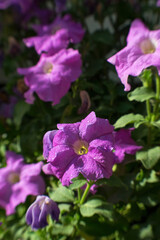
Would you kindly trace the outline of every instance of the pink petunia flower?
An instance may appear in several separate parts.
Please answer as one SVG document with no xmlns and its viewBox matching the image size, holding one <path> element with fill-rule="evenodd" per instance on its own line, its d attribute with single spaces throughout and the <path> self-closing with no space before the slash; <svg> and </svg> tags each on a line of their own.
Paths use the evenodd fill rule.
<svg viewBox="0 0 160 240">
<path fill-rule="evenodd" d="M 25 84 L 30 88 L 26 93 L 25 91 L 24 97 L 26 98 L 26 102 L 32 104 L 34 101 L 33 93 L 36 92 L 40 99 L 44 101 L 50 101 L 54 103 L 54 104 L 58 104 L 60 100 L 68 91 L 72 82 L 76 80 L 80 76 L 81 72 L 81 67 L 82 63 L 80 54 L 79 54 L 78 50 L 68 49 L 64 49 L 52 56 L 46 56 L 44 53 L 41 57 L 39 61 L 35 66 L 28 68 L 19 68 L 18 73 L 25 75 Z"/>
<path fill-rule="evenodd" d="M 95 181 L 101 178 L 109 178 L 112 174 L 112 168 L 114 164 L 122 162 L 125 156 L 125 153 L 131 154 L 135 154 L 137 150 L 141 149 L 141 147 L 136 145 L 136 144 L 131 138 L 129 133 L 125 130 L 118 133 L 114 131 L 114 127 L 110 124 L 108 120 L 106 119 L 97 118 L 94 112 L 91 112 L 85 119 L 80 122 L 75 123 L 71 124 L 58 124 L 57 126 L 58 130 L 49 131 L 44 135 L 43 142 L 43 154 L 48 163 L 43 167 L 43 171 L 47 174 L 55 175 L 61 181 L 63 185 L 69 185 L 71 182 L 71 180 L 81 174 L 88 180 L 93 180 Z"/>
<path fill-rule="evenodd" d="M 146 67 L 154 66 L 160 69 L 160 30 L 157 30 L 151 31 L 145 26 L 141 20 L 137 19 L 136 18 L 131 25 L 129 33 L 127 37 L 127 46 L 110 58 L 107 61 L 115 65 L 118 75 L 121 80 L 121 81 L 125 87 L 124 91 L 129 91 L 131 87 L 128 83 L 128 77 L 129 75 L 136 76 L 140 75 L 143 69 L 148 68 Z"/>
<path fill-rule="evenodd" d="M 160 7 L 160 0 L 157 1 L 157 6 Z"/>
<path fill-rule="evenodd" d="M 32 195 L 36 196 L 40 194 L 43 194 L 45 190 L 45 184 L 43 179 L 40 175 L 41 170 L 43 163 L 41 162 L 34 164 L 25 164 L 22 156 L 10 151 L 6 152 L 7 166 L 3 168 L 0 168 L 0 207 L 4 208 L 6 210 L 6 214 L 9 215 L 14 213 L 15 211 L 16 206 L 25 201 L 28 195 Z"/>
<path fill-rule="evenodd" d="M 28 48 L 34 46 L 38 54 L 40 54 L 43 52 L 49 52 L 50 55 L 57 53 L 60 50 L 67 47 L 70 42 L 75 43 L 79 43 L 82 39 L 84 35 L 84 31 L 80 23 L 77 23 L 72 20 L 70 15 L 65 15 L 63 18 L 57 17 L 52 24 L 48 25 L 33 25 L 33 29 L 37 32 L 38 36 L 28 38 L 24 39 L 24 42 Z"/>
</svg>

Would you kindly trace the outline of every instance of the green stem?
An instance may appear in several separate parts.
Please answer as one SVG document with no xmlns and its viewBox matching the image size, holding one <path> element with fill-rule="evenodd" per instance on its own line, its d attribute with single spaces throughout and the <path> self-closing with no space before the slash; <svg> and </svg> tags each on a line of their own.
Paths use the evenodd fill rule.
<svg viewBox="0 0 160 240">
<path fill-rule="evenodd" d="M 77 191 L 78 191 L 78 202 L 80 202 L 81 198 L 81 191 L 79 187 Z"/>
<path fill-rule="evenodd" d="M 148 117 L 149 122 L 151 119 L 151 110 L 150 101 L 148 100 L 146 100 L 146 109 Z"/>
<path fill-rule="evenodd" d="M 150 100 L 146 100 L 146 110 L 149 122 L 151 119 L 151 109 Z M 142 79 L 143 86 L 149 88 L 151 88 L 151 81 L 147 80 L 149 81 Z"/>
<path fill-rule="evenodd" d="M 90 182 L 88 182 L 85 190 L 80 201 L 80 205 L 82 205 L 83 204 L 85 200 L 92 185 L 92 183 Z"/>
<path fill-rule="evenodd" d="M 155 121 L 157 117 L 158 113 L 159 102 L 160 94 L 160 78 L 157 72 L 156 73 L 156 101 L 153 111 L 153 116 L 152 121 Z"/>
</svg>

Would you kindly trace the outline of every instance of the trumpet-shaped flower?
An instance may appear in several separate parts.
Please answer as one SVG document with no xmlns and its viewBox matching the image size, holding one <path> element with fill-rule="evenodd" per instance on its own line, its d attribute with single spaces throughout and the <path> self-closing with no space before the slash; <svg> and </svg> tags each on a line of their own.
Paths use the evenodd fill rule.
<svg viewBox="0 0 160 240">
<path fill-rule="evenodd" d="M 77 50 L 69 49 L 64 49 L 52 56 L 47 56 L 43 54 L 40 59 L 37 65 L 29 68 L 19 68 L 18 71 L 21 74 L 25 75 L 25 84 L 30 88 L 26 93 L 25 91 L 24 97 L 26 98 L 26 102 L 33 103 L 34 101 L 33 93 L 36 92 L 40 99 L 44 101 L 50 101 L 54 103 L 54 104 L 58 104 L 60 100 L 68 91 L 72 82 L 76 80 L 80 76 L 81 72 L 81 56 Z"/>
<path fill-rule="evenodd" d="M 70 15 L 65 15 L 63 18 L 57 17 L 52 24 L 48 25 L 33 25 L 33 29 L 37 32 L 38 36 L 28 38 L 24 39 L 24 42 L 28 48 L 34 46 L 38 54 L 41 54 L 42 52 L 46 52 L 50 54 L 51 55 L 56 53 L 60 50 L 67 47 L 70 42 L 75 43 L 77 43 L 81 41 L 84 35 L 84 31 L 80 23 L 77 23 L 72 20 Z"/>
<path fill-rule="evenodd" d="M 129 33 L 127 37 L 127 46 L 110 58 L 107 61 L 115 65 L 118 75 L 121 80 L 121 81 L 125 87 L 124 91 L 129 91 L 131 87 L 130 86 L 127 81 L 129 75 L 136 76 L 140 75 L 141 72 L 146 68 L 152 66 L 154 66 L 160 69 L 160 30 L 157 30 L 151 31 L 145 26 L 141 20 L 137 19 L 136 18 L 131 25 Z"/>
<path fill-rule="evenodd" d="M 52 219 L 58 221 L 60 211 L 56 203 L 47 196 L 43 195 L 39 196 L 38 195 L 35 201 L 28 209 L 26 215 L 26 221 L 28 225 L 31 225 L 32 229 L 36 230 L 40 228 L 42 228 L 48 225 L 47 218 L 48 215 L 51 215 Z"/>
<path fill-rule="evenodd" d="M 91 112 L 85 119 L 80 122 L 75 123 L 71 124 L 58 124 L 57 127 L 60 130 L 55 130 L 47 132 L 44 136 L 43 141 L 43 152 L 44 158 L 46 158 L 48 163 L 43 167 L 43 171 L 47 174 L 51 174 L 55 176 L 60 179 L 63 185 L 69 185 L 72 179 L 76 177 L 81 173 L 86 179 L 95 181 L 101 178 L 109 178 L 112 174 L 112 168 L 115 163 L 119 163 L 123 160 L 126 152 L 127 153 L 133 154 L 142 147 L 137 146 L 133 140 L 131 142 L 130 136 L 126 133 L 119 133 L 119 135 L 114 132 L 114 128 L 107 119 L 97 118 L 94 112 Z M 119 139 L 121 135 L 123 138 Z"/>
<path fill-rule="evenodd" d="M 16 206 L 20 204 L 21 203 L 25 202 L 26 198 L 28 195 L 32 195 L 36 196 L 40 194 L 43 194 L 45 190 L 45 184 L 43 179 L 40 175 L 41 170 L 43 163 L 41 162 L 34 164 L 24 164 L 22 156 L 10 151 L 6 152 L 7 166 L 3 168 L 0 168 L 0 207 L 4 208 L 6 210 L 6 214 L 9 215 L 14 213 L 15 211 Z"/>
</svg>

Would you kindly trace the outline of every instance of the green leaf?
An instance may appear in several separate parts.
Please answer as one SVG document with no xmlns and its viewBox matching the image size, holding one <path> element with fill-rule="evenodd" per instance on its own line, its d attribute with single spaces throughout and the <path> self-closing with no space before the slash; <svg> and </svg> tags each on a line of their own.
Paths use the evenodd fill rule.
<svg viewBox="0 0 160 240">
<path fill-rule="evenodd" d="M 128 124 L 133 123 L 138 123 L 140 121 L 144 121 L 144 117 L 142 115 L 138 114 L 135 114 L 132 113 L 125 115 L 119 118 L 114 125 L 115 128 L 122 128 L 124 127 Z"/>
<path fill-rule="evenodd" d="M 113 208 L 111 204 L 107 203 L 100 199 L 92 199 L 88 201 L 80 207 L 80 211 L 83 217 L 90 217 L 94 215 L 95 214 L 103 215 L 103 216 L 107 218 L 111 221 L 113 221 Z"/>
<path fill-rule="evenodd" d="M 82 175 L 80 175 L 76 178 L 74 178 L 70 181 L 72 181 L 72 184 L 68 187 L 73 190 L 76 189 L 77 189 L 85 185 L 87 181 Z"/>
<path fill-rule="evenodd" d="M 62 203 L 63 204 L 59 204 L 58 206 L 60 210 L 61 214 L 63 212 L 69 212 L 70 210 L 71 205 L 70 204 L 66 204 Z"/>
<path fill-rule="evenodd" d="M 18 102 L 15 107 L 14 112 L 14 123 L 18 126 L 20 126 L 23 116 L 30 110 L 30 105 L 25 102 L 22 100 Z"/>
<path fill-rule="evenodd" d="M 155 122 L 151 122 L 152 125 L 158 128 L 160 128 L 160 120 L 159 120 Z"/>
<path fill-rule="evenodd" d="M 153 90 L 149 88 L 145 87 L 141 87 L 137 88 L 133 91 L 129 93 L 128 94 L 128 99 L 131 101 L 135 100 L 139 102 L 143 102 L 147 100 L 155 97 L 155 94 Z"/>
<path fill-rule="evenodd" d="M 103 178 L 105 179 L 99 179 L 96 183 L 96 185 L 107 184 L 108 186 L 115 187 L 125 187 L 127 189 L 128 188 L 126 184 L 124 184 L 120 178 L 114 175 L 113 175 L 108 179 Z"/>
<path fill-rule="evenodd" d="M 136 159 L 141 161 L 146 169 L 150 169 L 157 163 L 160 158 L 160 148 L 159 146 L 148 150 L 149 151 L 140 151 L 136 153 Z"/>
<path fill-rule="evenodd" d="M 71 189 L 61 186 L 59 186 L 54 192 L 50 193 L 50 196 L 54 201 L 59 202 L 73 202 L 74 200 L 74 193 Z"/>
<path fill-rule="evenodd" d="M 97 31 L 91 35 L 91 37 L 93 40 L 93 41 L 104 44 L 108 45 L 110 44 L 112 45 L 114 39 L 112 34 L 110 34 L 110 32 L 106 30 L 100 30 L 98 31 Z"/>
<path fill-rule="evenodd" d="M 63 225 L 57 224 L 56 225 L 52 225 L 51 229 L 52 233 L 52 235 L 55 235 L 53 236 L 60 234 L 61 235 L 65 235 L 70 236 L 72 233 L 74 229 L 75 228 L 71 225 L 65 225 L 67 226 Z"/>
</svg>

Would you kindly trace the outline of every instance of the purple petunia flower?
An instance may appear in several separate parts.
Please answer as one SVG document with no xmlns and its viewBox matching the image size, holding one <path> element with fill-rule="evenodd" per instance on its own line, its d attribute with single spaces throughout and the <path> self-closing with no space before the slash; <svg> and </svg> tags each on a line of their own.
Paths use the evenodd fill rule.
<svg viewBox="0 0 160 240">
<path fill-rule="evenodd" d="M 157 1 L 157 6 L 160 7 L 160 0 Z"/>
<path fill-rule="evenodd" d="M 116 156 L 116 163 L 120 163 L 124 160 L 125 156 L 125 154 L 134 154 L 143 147 L 139 146 L 137 146 L 134 141 L 131 137 L 131 132 L 135 129 L 121 129 L 118 131 L 113 133 L 114 135 L 114 149 L 115 149 L 114 153 Z"/>
<path fill-rule="evenodd" d="M 55 104 L 58 104 L 60 100 L 68 91 L 72 82 L 76 80 L 80 76 L 81 72 L 81 57 L 78 50 L 68 49 L 64 49 L 52 56 L 47 56 L 43 54 L 40 59 L 37 65 L 29 68 L 18 68 L 18 72 L 25 75 L 25 84 L 30 88 L 26 93 L 25 91 L 24 97 L 26 98 L 26 102 L 33 103 L 34 101 L 33 93 L 36 92 L 40 99 L 44 101 L 51 101 Z"/>
<path fill-rule="evenodd" d="M 148 68 L 146 67 L 154 66 L 160 69 L 160 30 L 157 30 L 151 31 L 145 26 L 141 20 L 138 19 L 134 20 L 130 28 L 130 30 L 127 39 L 127 46 L 110 58 L 107 61 L 115 65 L 118 75 L 125 87 L 124 91 L 129 91 L 131 87 L 130 86 L 127 81 L 129 75 L 136 76 L 140 75 L 143 69 Z"/>
<path fill-rule="evenodd" d="M 43 163 L 41 162 L 34 164 L 24 164 L 22 156 L 10 151 L 6 152 L 7 166 L 3 168 L 0 168 L 0 206 L 6 210 L 6 214 L 9 215 L 14 213 L 15 211 L 15 207 L 21 203 L 25 202 L 26 198 L 28 195 L 32 195 L 36 196 L 40 194 L 43 194 L 45 190 L 45 184 L 43 179 L 40 175 L 41 170 Z"/>
<path fill-rule="evenodd" d="M 63 18 L 57 17 L 52 24 L 48 25 L 33 25 L 34 30 L 37 32 L 38 36 L 28 38 L 24 39 L 24 42 L 28 48 L 29 47 L 34 46 L 38 54 L 41 54 L 42 52 L 46 52 L 50 54 L 51 55 L 56 53 L 60 50 L 67 47 L 70 42 L 75 43 L 79 43 L 82 39 L 84 35 L 84 31 L 80 23 L 77 23 L 72 20 L 70 15 L 65 15 Z"/>
<path fill-rule="evenodd" d="M 51 215 L 52 219 L 58 221 L 60 212 L 58 207 L 56 203 L 48 197 L 44 195 L 37 196 L 37 197 L 35 201 L 28 209 L 26 215 L 26 220 L 28 225 L 31 225 L 32 229 L 36 230 L 40 228 L 42 228 L 48 225 L 47 218 L 48 215 Z"/>
<path fill-rule="evenodd" d="M 81 173 L 86 179 L 91 180 L 97 180 L 101 178 L 109 178 L 112 174 L 112 168 L 115 163 L 119 163 L 124 159 L 125 153 L 133 154 L 142 147 L 137 146 L 133 140 L 131 140 L 130 135 L 126 132 L 114 132 L 114 127 L 109 123 L 107 119 L 97 118 L 94 112 L 91 112 L 85 119 L 80 122 L 75 123 L 71 124 L 58 124 L 57 127 L 60 130 L 54 131 L 50 131 L 45 134 L 43 140 L 43 154 L 45 159 L 47 159 L 48 164 L 43 167 L 43 171 L 47 174 L 51 174 L 59 178 L 63 185 L 69 185 L 72 179 L 76 177 Z"/>
</svg>

